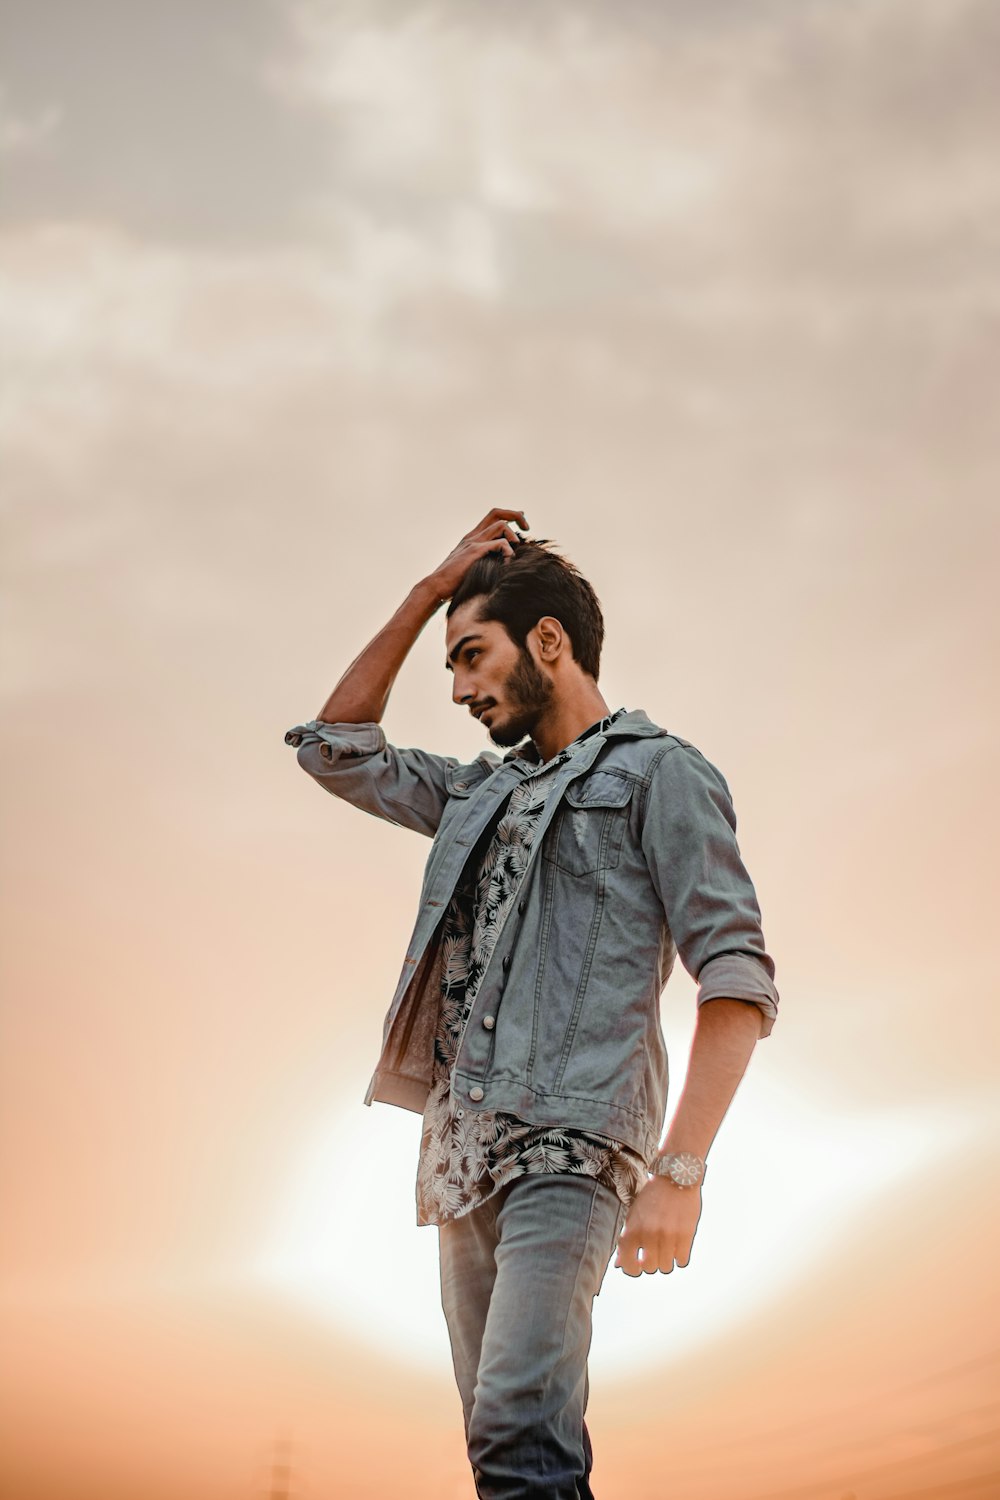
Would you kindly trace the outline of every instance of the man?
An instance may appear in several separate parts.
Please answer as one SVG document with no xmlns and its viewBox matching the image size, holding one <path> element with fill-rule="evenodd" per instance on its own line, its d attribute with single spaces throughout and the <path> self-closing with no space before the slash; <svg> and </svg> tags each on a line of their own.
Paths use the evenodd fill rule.
<svg viewBox="0 0 1000 1500">
<path fill-rule="evenodd" d="M 417 918 L 367 1096 L 423 1114 L 417 1178 L 417 1220 L 439 1226 L 441 1289 L 477 1494 L 485 1500 L 591 1500 L 592 1449 L 585 1421 L 593 1305 L 613 1253 L 626 1276 L 687 1266 L 700 1213 L 705 1159 L 758 1038 L 771 1032 L 778 1001 L 754 888 L 740 857 L 728 784 L 692 744 L 652 723 L 642 710 L 611 712 L 597 685 L 604 626 L 598 597 L 574 567 L 542 541 L 526 541 L 524 513 L 495 508 L 412 593 L 341 679 L 317 719 L 287 731 L 301 764 L 326 790 L 371 813 L 432 837 Z M 420 631 L 447 600 L 446 666 L 453 674 L 453 700 L 477 717 L 504 755 L 485 750 L 471 763 L 387 744 L 380 722 L 395 678 Z M 660 1149 L 669 1075 L 658 1004 L 677 954 L 699 985 L 697 1026 L 683 1095 Z"/>
</svg>

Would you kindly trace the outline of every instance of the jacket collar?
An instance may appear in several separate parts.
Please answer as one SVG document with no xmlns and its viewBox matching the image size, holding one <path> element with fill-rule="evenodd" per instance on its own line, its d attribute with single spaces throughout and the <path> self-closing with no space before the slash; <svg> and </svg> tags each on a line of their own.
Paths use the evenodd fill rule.
<svg viewBox="0 0 1000 1500">
<path fill-rule="evenodd" d="M 670 732 L 653 723 L 642 709 L 636 709 L 628 712 L 619 718 L 603 732 L 591 737 L 596 740 L 618 738 L 625 739 L 633 739 L 665 736 Z M 533 741 L 529 738 L 507 752 L 502 759 L 504 763 L 518 760 L 531 764 L 540 764 L 541 757 Z"/>
</svg>

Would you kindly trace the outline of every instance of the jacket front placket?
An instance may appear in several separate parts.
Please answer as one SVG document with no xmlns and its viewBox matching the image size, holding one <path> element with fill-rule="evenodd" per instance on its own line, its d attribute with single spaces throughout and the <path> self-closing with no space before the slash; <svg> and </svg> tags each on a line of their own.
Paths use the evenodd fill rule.
<svg viewBox="0 0 1000 1500">
<path fill-rule="evenodd" d="M 429 1088 L 433 1028 L 436 1024 L 438 1007 L 433 993 L 424 1004 L 425 994 L 440 988 L 440 974 L 432 941 L 459 880 L 470 851 L 489 822 L 500 799 L 519 781 L 527 780 L 541 768 L 535 764 L 525 772 L 513 764 L 497 771 L 478 793 L 471 795 L 468 814 L 452 836 L 439 868 L 425 892 L 393 1002 L 385 1024 L 382 1054 L 364 1102 L 372 1103 L 378 1073 L 392 1060 L 390 1071 Z M 587 772 L 606 741 L 604 734 L 595 735 L 561 767 L 536 826 L 521 885 L 526 882 L 548 826 L 555 815 L 568 783 Z M 455 1071 L 462 1065 L 466 1038 L 475 1033 L 471 1017 L 479 1011 L 503 933 L 501 929 L 485 970 L 456 1055 Z"/>
<path fill-rule="evenodd" d="M 485 1037 L 488 1050 L 496 1033 L 476 1024 L 487 1009 L 496 1006 L 496 994 L 491 987 L 490 981 L 499 958 L 501 973 L 504 954 L 503 936 L 511 914 L 517 903 L 511 902 L 505 914 L 464 1026 L 453 1064 L 453 1077 L 471 1068 L 478 1073 L 486 1067 L 487 1056 L 470 1057 L 468 1042 L 471 1037 L 481 1049 Z M 546 799 L 534 831 L 526 863 L 519 885 L 520 890 L 525 888 L 543 842 L 544 836 L 556 813 L 569 783 L 578 779 L 588 771 L 605 743 L 605 734 L 596 734 L 562 766 Z"/>
<path fill-rule="evenodd" d="M 499 802 L 525 776 L 523 766 L 513 762 L 501 766 L 490 778 L 468 796 L 465 814 L 448 833 L 448 842 L 433 876 L 425 882 L 420 907 L 392 1002 L 385 1020 L 380 1058 L 365 1097 L 365 1104 L 372 1104 L 379 1076 L 384 1070 L 412 1081 L 415 1102 L 418 1088 L 430 1082 L 429 1068 L 431 1053 L 428 1028 L 437 1025 L 437 1003 L 424 1004 L 424 996 L 440 986 L 440 954 L 437 940 L 444 913 L 455 891 L 470 852 L 494 814 Z M 412 1101 L 407 1107 L 423 1108 Z"/>
</svg>

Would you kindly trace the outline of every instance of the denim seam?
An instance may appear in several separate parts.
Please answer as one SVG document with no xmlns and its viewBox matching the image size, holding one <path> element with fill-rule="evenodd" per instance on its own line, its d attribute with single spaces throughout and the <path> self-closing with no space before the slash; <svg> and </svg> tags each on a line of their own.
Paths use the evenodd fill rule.
<svg viewBox="0 0 1000 1500">
<path fill-rule="evenodd" d="M 644 824 L 649 791 L 656 768 L 665 755 L 678 746 L 668 744 L 660 749 L 653 758 L 649 765 L 643 778 L 643 788 L 640 800 L 639 818 L 640 828 Z"/>
<path fill-rule="evenodd" d="M 564 1040 L 560 1062 L 553 1083 L 554 1090 L 561 1089 L 579 1022 L 580 1015 L 589 980 L 598 938 L 603 918 L 606 890 L 606 874 L 603 869 L 598 872 L 598 890 L 581 977 L 575 998 L 573 1010 Z"/>
<path fill-rule="evenodd" d="M 587 1224 L 583 1240 L 583 1250 L 578 1263 L 572 1291 L 567 1304 L 566 1315 L 560 1338 L 561 1350 L 565 1350 L 566 1332 L 575 1303 L 580 1279 L 589 1248 L 594 1216 L 600 1183 L 595 1179 L 591 1179 L 591 1201 Z M 544 1471 L 542 1465 L 543 1455 L 540 1443 L 536 1442 L 536 1472 L 540 1478 L 545 1479 L 549 1477 Z M 548 1379 L 539 1394 L 538 1401 L 540 1407 L 546 1396 L 555 1371 L 550 1369 Z M 540 1413 L 537 1413 L 535 1423 L 536 1434 L 541 1430 Z"/>
<path fill-rule="evenodd" d="M 525 1071 L 526 1080 L 532 1077 L 537 1048 L 540 1005 L 545 966 L 544 961 L 551 922 L 551 912 L 554 900 L 554 883 L 551 878 L 543 882 L 541 928 L 538 946 L 538 964 L 533 999 L 531 1045 Z M 532 1088 L 532 1092 L 537 1092 L 529 1082 L 526 1087 Z"/>
<path fill-rule="evenodd" d="M 591 1104 L 607 1105 L 608 1101 L 589 1095 L 574 1094 L 563 1091 L 558 1093 L 536 1087 L 518 1075 L 510 1073 L 493 1073 L 484 1081 L 489 1082 L 508 1082 L 513 1083 L 544 1099 L 567 1100 Z M 616 1104 L 612 1105 L 615 1111 L 632 1116 L 641 1122 L 646 1123 L 643 1113 L 625 1104 Z M 484 1110 L 489 1106 L 484 1105 Z"/>
</svg>

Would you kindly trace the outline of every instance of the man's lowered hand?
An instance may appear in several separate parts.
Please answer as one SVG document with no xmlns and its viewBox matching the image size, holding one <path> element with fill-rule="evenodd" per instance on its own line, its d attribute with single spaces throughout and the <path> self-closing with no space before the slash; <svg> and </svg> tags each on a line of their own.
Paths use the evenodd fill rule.
<svg viewBox="0 0 1000 1500">
<path fill-rule="evenodd" d="M 653 1176 L 632 1201 L 618 1245 L 615 1266 L 634 1278 L 644 1273 L 671 1272 L 675 1262 L 683 1268 L 688 1265 L 702 1206 L 701 1186 L 680 1187 L 667 1178 Z"/>
</svg>

